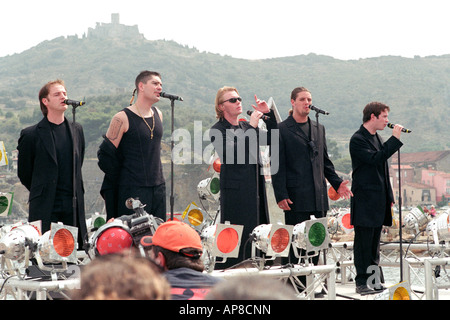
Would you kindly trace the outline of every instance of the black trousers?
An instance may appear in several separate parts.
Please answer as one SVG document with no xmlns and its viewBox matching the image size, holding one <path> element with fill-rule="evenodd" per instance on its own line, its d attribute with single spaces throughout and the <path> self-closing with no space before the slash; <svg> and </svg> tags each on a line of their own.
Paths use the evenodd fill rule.
<svg viewBox="0 0 450 320">
<path fill-rule="evenodd" d="M 354 230 L 355 234 L 354 239 L 354 263 L 357 274 L 355 280 L 356 286 L 367 285 L 373 287 L 375 284 L 384 282 L 382 272 L 378 265 L 380 260 L 380 241 L 382 226 L 378 227 L 368 227 L 354 226 Z"/>
</svg>

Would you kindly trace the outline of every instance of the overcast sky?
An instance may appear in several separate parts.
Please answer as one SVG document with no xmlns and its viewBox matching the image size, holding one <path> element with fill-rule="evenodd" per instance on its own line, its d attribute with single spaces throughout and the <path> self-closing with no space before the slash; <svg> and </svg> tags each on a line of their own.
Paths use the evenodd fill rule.
<svg viewBox="0 0 450 320">
<path fill-rule="evenodd" d="M 4 0 L 0 2 L 0 57 L 24 51 L 46 40 L 51 40 L 60 36 L 77 35 L 81 37 L 90 27 L 94 28 L 97 22 L 110 23 L 112 13 L 119 13 L 122 25 L 139 25 L 139 31 L 149 40 L 166 39 L 204 51 L 248 59 L 272 58 L 314 53 L 345 60 L 392 55 L 407 57 L 450 54 L 450 0 L 429 0 L 425 1 L 411 0 L 272 0 L 229 0 L 225 1 L 207 0 L 167 0 L 163 1 L 143 0 L 40 0 L 36 1 Z"/>
</svg>

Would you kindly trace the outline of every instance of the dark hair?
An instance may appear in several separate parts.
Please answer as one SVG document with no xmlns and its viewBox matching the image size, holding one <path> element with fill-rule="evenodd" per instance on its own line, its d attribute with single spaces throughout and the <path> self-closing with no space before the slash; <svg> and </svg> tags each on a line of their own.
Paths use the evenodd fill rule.
<svg viewBox="0 0 450 320">
<path fill-rule="evenodd" d="M 373 115 L 378 118 L 381 113 L 385 110 L 390 111 L 390 107 L 380 102 L 370 102 L 370 103 L 366 105 L 363 111 L 363 124 L 371 119 L 371 114 L 375 114 Z"/>
<path fill-rule="evenodd" d="M 184 267 L 192 269 L 200 272 L 204 272 L 204 266 L 203 262 L 200 258 L 201 251 L 197 249 L 191 248 L 193 249 L 183 249 L 183 253 L 179 252 L 175 252 L 170 250 L 168 250 L 159 246 L 152 246 L 152 250 L 156 256 L 160 251 L 164 255 L 166 262 L 166 267 L 170 270 Z"/>
<path fill-rule="evenodd" d="M 295 100 L 300 92 L 310 92 L 309 90 L 304 87 L 297 87 L 293 89 L 291 93 L 291 100 Z M 291 115 L 293 114 L 293 110 L 292 107 L 289 111 L 289 115 Z"/>
<path fill-rule="evenodd" d="M 41 100 L 48 97 L 51 86 L 56 85 L 56 84 L 64 86 L 65 89 L 65 85 L 63 80 L 58 79 L 54 81 L 51 81 L 46 84 L 40 89 L 38 97 L 39 97 L 39 101 L 42 114 L 46 117 L 48 113 L 48 109 L 47 108 Z"/>
<path fill-rule="evenodd" d="M 142 71 L 136 78 L 135 83 L 135 87 L 138 92 L 139 83 L 147 83 L 148 80 L 153 77 L 156 76 L 160 78 L 161 78 L 161 75 L 157 72 L 153 71 L 149 71 L 145 70 L 147 71 Z"/>
</svg>

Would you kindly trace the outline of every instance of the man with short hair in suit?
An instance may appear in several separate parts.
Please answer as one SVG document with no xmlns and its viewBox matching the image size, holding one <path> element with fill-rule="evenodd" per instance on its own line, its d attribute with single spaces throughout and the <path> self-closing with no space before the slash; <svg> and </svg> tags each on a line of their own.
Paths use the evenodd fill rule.
<svg viewBox="0 0 450 320">
<path fill-rule="evenodd" d="M 62 80 L 50 81 L 40 89 L 39 96 L 40 107 L 44 117 L 38 124 L 22 129 L 18 142 L 18 176 L 21 182 L 29 191 L 29 222 L 41 220 L 43 233 L 50 229 L 51 222 L 58 222 L 78 228 L 78 241 L 81 246 L 87 231 L 85 216 L 83 179 L 81 170 L 83 162 L 85 149 L 85 142 L 83 130 L 81 124 L 69 122 L 64 114 L 68 107 L 64 101 L 68 98 L 65 86 Z M 75 165 L 75 178 L 76 192 L 73 192 L 73 169 Z M 76 195 L 75 212 L 73 200 Z M 75 149 L 75 164 L 73 159 Z"/>
<path fill-rule="evenodd" d="M 362 295 L 372 294 L 383 289 L 380 285 L 383 281 L 381 271 L 378 266 L 379 261 L 380 241 L 382 226 L 392 226 L 392 220 L 391 206 L 394 202 L 392 189 L 389 179 L 388 159 L 404 144 L 399 140 L 403 126 L 395 125 L 392 135 L 385 143 L 376 132 L 384 129 L 388 123 L 388 113 L 390 109 L 387 105 L 377 102 L 371 102 L 363 109 L 363 123 L 358 131 L 351 137 L 349 146 L 352 163 L 352 191 L 354 196 L 351 200 L 351 223 L 354 227 L 355 234 L 354 239 L 354 262 L 357 274 L 355 279 L 356 285 L 356 292 Z M 374 270 L 376 278 L 374 287 L 367 285 Z"/>
</svg>

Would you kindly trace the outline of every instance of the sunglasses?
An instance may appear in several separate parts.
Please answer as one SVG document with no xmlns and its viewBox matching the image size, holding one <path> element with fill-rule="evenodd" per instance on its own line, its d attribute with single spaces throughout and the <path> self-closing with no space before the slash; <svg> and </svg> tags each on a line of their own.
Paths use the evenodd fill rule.
<svg viewBox="0 0 450 320">
<path fill-rule="evenodd" d="M 242 98 L 240 97 L 234 97 L 236 98 L 231 98 L 222 102 L 222 104 L 226 102 L 235 103 L 238 101 L 241 102 L 242 100 Z"/>
</svg>

